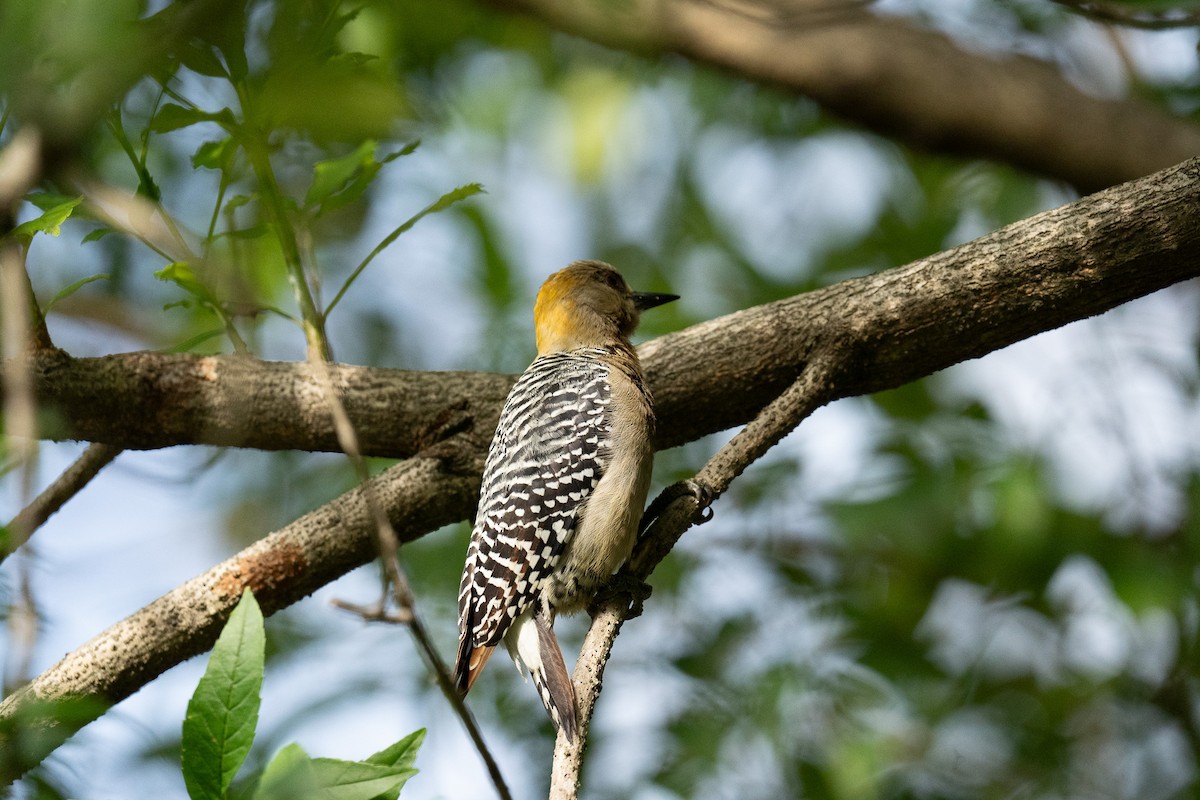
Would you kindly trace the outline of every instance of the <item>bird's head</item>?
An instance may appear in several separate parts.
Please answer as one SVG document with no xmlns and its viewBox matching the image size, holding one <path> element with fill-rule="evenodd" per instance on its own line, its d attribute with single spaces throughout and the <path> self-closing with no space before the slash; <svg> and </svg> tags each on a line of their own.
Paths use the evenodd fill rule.
<svg viewBox="0 0 1200 800">
<path fill-rule="evenodd" d="M 641 311 L 678 299 L 678 295 L 633 292 L 620 273 L 610 265 L 597 261 L 578 261 L 551 275 L 542 285 L 535 306 L 535 325 L 539 355 L 585 347 L 600 347 L 621 342 L 628 344 L 628 338 L 636 328 Z"/>
</svg>

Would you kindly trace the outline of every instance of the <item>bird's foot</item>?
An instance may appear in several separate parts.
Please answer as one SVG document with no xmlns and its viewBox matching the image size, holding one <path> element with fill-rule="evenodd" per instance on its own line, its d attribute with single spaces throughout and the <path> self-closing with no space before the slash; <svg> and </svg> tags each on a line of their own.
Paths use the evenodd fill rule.
<svg viewBox="0 0 1200 800">
<path fill-rule="evenodd" d="M 711 505 L 714 499 L 714 491 L 704 482 L 694 479 L 689 479 L 669 485 L 658 495 L 646 510 L 639 524 L 639 539 L 666 510 L 676 500 L 690 495 L 695 501 L 697 506 L 693 524 L 703 524 L 711 519 L 713 515 Z"/>
<path fill-rule="evenodd" d="M 589 610 L 593 617 L 602 605 L 615 601 L 625 609 L 625 620 L 632 619 L 642 614 L 645 600 L 649 598 L 652 592 L 652 587 L 644 581 L 625 572 L 619 572 L 611 577 L 596 594 Z"/>
</svg>

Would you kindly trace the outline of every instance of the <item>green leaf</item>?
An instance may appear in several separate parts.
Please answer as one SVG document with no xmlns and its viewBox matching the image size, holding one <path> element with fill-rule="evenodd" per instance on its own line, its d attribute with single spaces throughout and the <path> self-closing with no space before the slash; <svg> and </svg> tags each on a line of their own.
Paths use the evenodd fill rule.
<svg viewBox="0 0 1200 800">
<path fill-rule="evenodd" d="M 210 77 L 227 77 L 227 73 L 225 68 L 213 47 L 205 43 L 198 43 L 186 42 L 179 47 L 178 54 L 181 62 L 190 69 L 202 75 Z"/>
<path fill-rule="evenodd" d="M 229 79 L 236 84 L 246 79 L 249 70 L 245 49 L 247 17 L 244 0 L 236 12 L 231 8 L 223 15 L 212 15 L 220 20 L 209 29 L 209 36 L 223 57 L 229 72 Z"/>
<path fill-rule="evenodd" d="M 394 160 L 412 153 L 420 146 L 421 141 L 418 139 L 407 144 L 399 150 L 389 154 L 380 160 L 381 164 L 389 163 Z"/>
<path fill-rule="evenodd" d="M 161 200 L 161 190 L 148 170 L 144 165 L 138 164 L 136 170 L 139 180 L 136 195 L 147 198 L 157 205 Z"/>
<path fill-rule="evenodd" d="M 211 303 L 215 301 L 208 289 L 197 277 L 190 263 L 181 261 L 172 263 L 154 273 L 155 277 L 161 280 L 174 283 L 196 297 Z"/>
<path fill-rule="evenodd" d="M 46 305 L 43 310 L 43 313 L 48 313 L 56 303 L 74 293 L 79 289 L 86 285 L 96 281 L 109 279 L 110 275 L 102 273 L 89 276 L 76 281 L 70 284 L 57 292 Z"/>
<path fill-rule="evenodd" d="M 47 211 L 76 199 L 76 197 L 71 195 L 67 195 L 51 192 L 30 192 L 25 197 L 26 200 L 43 211 Z"/>
<path fill-rule="evenodd" d="M 367 759 L 365 763 L 390 766 L 395 769 L 415 769 L 415 761 L 418 750 L 426 737 L 426 729 L 420 729 L 385 749 L 372 755 Z M 384 800 L 394 800 L 398 798 L 401 786 L 397 786 L 394 792 L 386 792 L 379 795 Z"/>
<path fill-rule="evenodd" d="M 232 613 L 214 647 L 205 672 L 188 706 L 182 733 L 182 763 L 185 783 L 191 800 L 221 800 L 249 751 L 257 723 L 265 654 L 265 637 L 261 611 L 248 588 Z"/>
<path fill-rule="evenodd" d="M 321 797 L 327 800 L 374 800 L 381 797 L 397 798 L 403 785 L 418 771 L 409 767 L 398 767 L 317 757 L 311 761 L 316 781 L 321 791 Z"/>
<path fill-rule="evenodd" d="M 192 166 L 197 169 L 201 167 L 220 170 L 227 169 L 237 148 L 231 137 L 221 140 L 204 142 L 192 156 Z"/>
<path fill-rule="evenodd" d="M 204 122 L 214 122 L 230 128 L 234 123 L 234 118 L 231 111 L 227 107 L 216 113 L 203 111 L 199 109 L 189 108 L 174 104 L 164 104 L 155 115 L 149 125 L 150 130 L 161 133 L 176 130 Z"/>
<path fill-rule="evenodd" d="M 410 768 L 414 766 L 417 753 L 426 736 L 426 729 L 420 729 L 385 749 L 374 754 L 366 759 L 367 763 L 405 768 Z"/>
<path fill-rule="evenodd" d="M 93 230 L 84 236 L 81 243 L 86 243 L 98 240 L 110 234 L 115 233 L 114 229 L 107 227 L 100 227 Z"/>
<path fill-rule="evenodd" d="M 304 206 L 309 207 L 326 204 L 335 194 L 344 193 L 349 196 L 341 198 L 340 206 L 347 204 L 361 196 L 381 166 L 374 156 L 376 145 L 375 140 L 367 140 L 345 156 L 320 162 L 315 165 L 313 180 L 305 197 Z"/>
<path fill-rule="evenodd" d="M 231 197 L 225 205 L 224 210 L 227 213 L 251 202 L 255 198 L 251 196 L 239 194 Z"/>
<path fill-rule="evenodd" d="M 44 233 L 54 236 L 60 235 L 60 227 L 72 214 L 75 208 L 83 201 L 81 196 L 65 200 L 45 210 L 43 214 L 18 226 L 11 231 L 12 236 L 31 240 L 36 233 Z"/>
<path fill-rule="evenodd" d="M 409 143 L 402 148 L 379 159 L 375 157 L 376 144 L 375 140 L 367 140 L 345 156 L 317 163 L 314 168 L 314 177 L 303 204 L 310 209 L 319 205 L 321 213 L 347 205 L 359 199 L 369 187 L 383 165 L 415 151 L 419 145 L 419 140 Z"/>
<path fill-rule="evenodd" d="M 256 800 L 317 800 L 323 796 L 316 777 L 313 761 L 299 745 L 294 743 L 288 745 L 278 752 L 265 768 L 253 797 Z"/>
<path fill-rule="evenodd" d="M 289 745 L 281 750 L 266 767 L 254 796 L 254 800 L 307 800 L 311 798 L 323 800 L 396 800 L 402 787 L 417 771 L 413 766 L 417 752 L 425 736 L 425 730 L 419 730 L 371 757 L 365 763 L 325 758 L 311 758 L 296 744 Z"/>
<path fill-rule="evenodd" d="M 167 353 L 182 353 L 189 352 L 198 345 L 212 339 L 223 335 L 226 331 L 222 328 L 217 328 L 204 331 L 164 350 Z M 185 308 L 189 306 L 184 300 L 179 303 L 169 304 L 169 306 L 180 306 Z"/>
<path fill-rule="evenodd" d="M 472 183 L 457 188 L 443 195 L 439 199 L 404 222 L 385 237 L 358 266 L 352 273 L 326 308 L 327 317 L 353 283 L 374 258 L 401 235 L 413 227 L 419 220 L 428 215 L 439 212 L 464 199 L 484 191 L 482 184 Z"/>
</svg>

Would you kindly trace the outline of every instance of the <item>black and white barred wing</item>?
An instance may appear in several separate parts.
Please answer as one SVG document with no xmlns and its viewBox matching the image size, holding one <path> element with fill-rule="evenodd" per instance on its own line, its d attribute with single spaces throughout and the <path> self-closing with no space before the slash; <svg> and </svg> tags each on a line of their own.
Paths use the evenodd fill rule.
<svg viewBox="0 0 1200 800">
<path fill-rule="evenodd" d="M 608 410 L 611 395 L 607 367 L 587 351 L 553 353 L 536 360 L 518 380 L 508 398 L 485 465 L 480 502 L 460 590 L 460 626 L 471 647 L 497 646 L 515 619 L 532 605 L 542 582 L 552 574 L 574 532 L 578 512 L 599 481 L 609 460 L 608 438 L 611 432 Z"/>
</svg>

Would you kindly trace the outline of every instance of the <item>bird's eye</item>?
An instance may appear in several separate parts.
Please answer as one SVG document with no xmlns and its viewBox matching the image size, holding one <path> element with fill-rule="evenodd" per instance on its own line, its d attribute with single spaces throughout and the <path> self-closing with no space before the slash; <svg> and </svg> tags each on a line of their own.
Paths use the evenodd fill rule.
<svg viewBox="0 0 1200 800">
<path fill-rule="evenodd" d="M 605 281 L 610 287 L 619 291 L 625 291 L 624 279 L 617 272 L 608 272 L 605 277 Z"/>
</svg>

